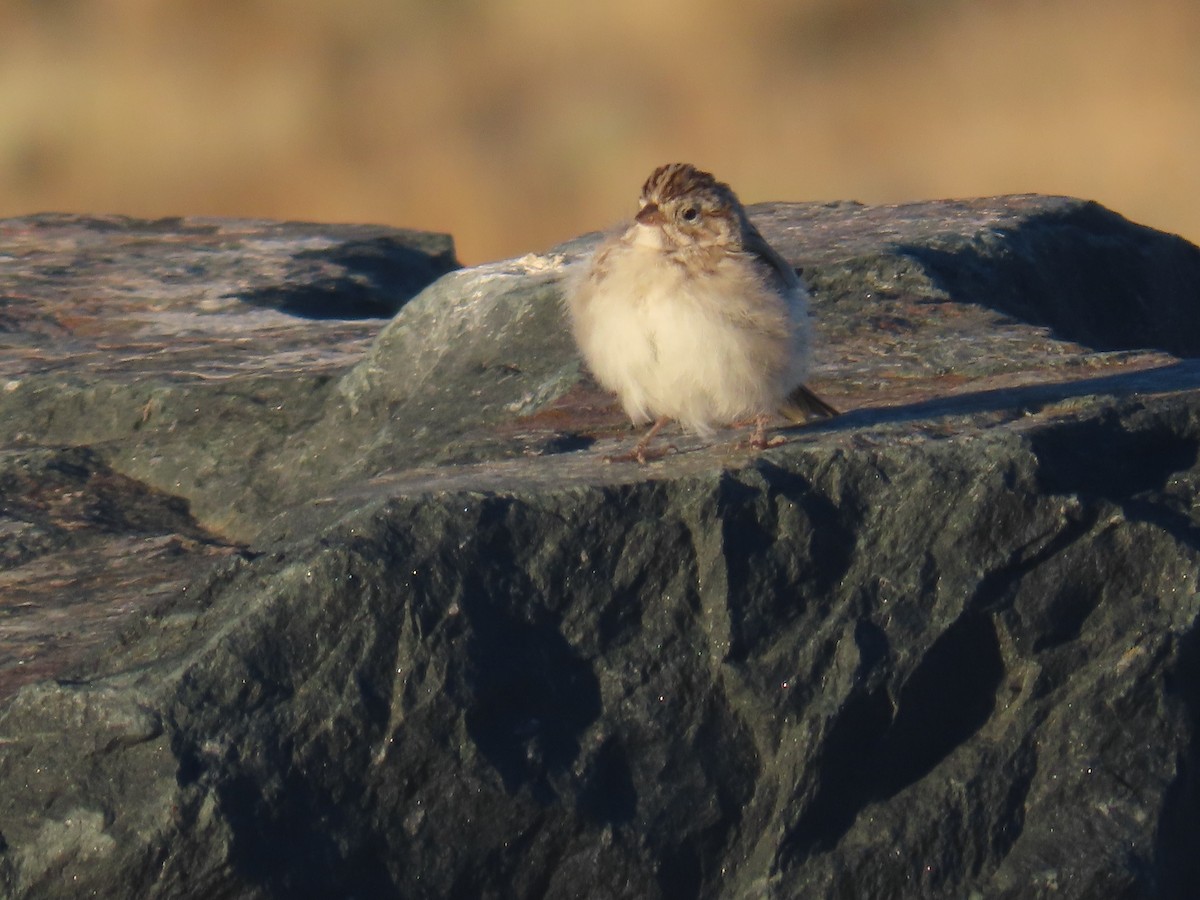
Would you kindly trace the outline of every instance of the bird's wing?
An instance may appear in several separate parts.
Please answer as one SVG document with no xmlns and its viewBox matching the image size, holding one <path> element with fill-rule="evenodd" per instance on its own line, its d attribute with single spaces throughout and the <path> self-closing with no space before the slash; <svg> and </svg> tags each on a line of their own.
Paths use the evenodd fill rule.
<svg viewBox="0 0 1200 900">
<path fill-rule="evenodd" d="M 777 251 L 770 245 L 753 224 L 746 219 L 743 238 L 746 251 L 752 253 L 769 267 L 773 279 L 777 287 L 785 291 L 793 291 L 801 287 L 801 281 L 795 269 L 783 259 Z"/>
</svg>

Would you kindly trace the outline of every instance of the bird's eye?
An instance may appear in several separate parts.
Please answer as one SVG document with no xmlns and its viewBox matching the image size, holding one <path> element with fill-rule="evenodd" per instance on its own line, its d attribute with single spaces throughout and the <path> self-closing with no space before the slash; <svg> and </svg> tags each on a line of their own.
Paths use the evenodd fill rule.
<svg viewBox="0 0 1200 900">
<path fill-rule="evenodd" d="M 698 217 L 699 214 L 697 209 L 693 207 L 689 207 L 684 209 L 681 215 L 684 220 L 690 222 L 695 221 Z"/>
</svg>

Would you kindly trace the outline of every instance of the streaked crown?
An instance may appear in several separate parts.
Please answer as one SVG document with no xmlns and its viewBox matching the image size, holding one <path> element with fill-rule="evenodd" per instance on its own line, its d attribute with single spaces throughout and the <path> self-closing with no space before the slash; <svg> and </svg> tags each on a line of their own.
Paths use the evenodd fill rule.
<svg viewBox="0 0 1200 900">
<path fill-rule="evenodd" d="M 706 201 L 710 206 L 740 206 L 738 198 L 728 185 L 715 179 L 713 175 L 686 163 L 671 163 L 657 168 L 647 179 L 642 188 L 642 201 L 655 203 L 660 206 L 670 201 L 688 197 Z"/>
<path fill-rule="evenodd" d="M 683 247 L 691 246 L 742 249 L 752 228 L 737 197 L 728 185 L 717 180 L 711 174 L 686 163 L 673 163 L 657 168 L 644 183 L 641 196 L 641 207 L 635 219 L 641 225 L 659 227 L 668 245 Z"/>
</svg>

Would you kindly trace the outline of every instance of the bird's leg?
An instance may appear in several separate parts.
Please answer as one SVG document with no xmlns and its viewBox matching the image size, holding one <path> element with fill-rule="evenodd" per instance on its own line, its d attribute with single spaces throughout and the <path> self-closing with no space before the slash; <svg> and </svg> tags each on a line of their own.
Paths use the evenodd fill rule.
<svg viewBox="0 0 1200 900">
<path fill-rule="evenodd" d="M 751 449 L 761 450 L 766 448 L 766 429 L 767 417 L 761 414 L 755 417 L 755 428 L 749 442 Z"/>
<path fill-rule="evenodd" d="M 749 440 L 749 448 L 756 450 L 762 450 L 785 443 L 785 439 L 779 436 L 770 439 L 766 438 L 766 427 L 770 417 L 765 414 L 760 414 L 754 418 L 755 428 Z"/>
<path fill-rule="evenodd" d="M 667 423 L 670 420 L 664 416 L 660 416 L 635 447 L 633 453 L 638 462 L 642 464 L 646 463 L 648 458 L 653 458 L 647 456 L 647 449 L 652 440 Z M 672 447 L 668 447 L 661 451 L 658 455 L 665 455 Z"/>
<path fill-rule="evenodd" d="M 632 451 L 614 456 L 606 457 L 606 462 L 617 462 L 636 461 L 641 464 L 645 464 L 649 460 L 659 458 L 676 449 L 672 444 L 651 454 L 648 450 L 648 446 L 661 429 L 670 421 L 669 417 L 661 416 L 654 423 L 650 429 L 639 441 Z"/>
</svg>

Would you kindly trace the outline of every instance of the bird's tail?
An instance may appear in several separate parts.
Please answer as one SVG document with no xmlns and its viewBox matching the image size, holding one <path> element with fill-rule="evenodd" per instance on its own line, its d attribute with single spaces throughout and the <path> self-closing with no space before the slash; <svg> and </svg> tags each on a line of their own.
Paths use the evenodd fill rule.
<svg viewBox="0 0 1200 900">
<path fill-rule="evenodd" d="M 840 414 L 838 410 L 819 397 L 804 385 L 800 385 L 791 392 L 784 401 L 780 410 L 781 414 L 794 423 L 801 424 L 817 419 L 829 418 Z"/>
</svg>

